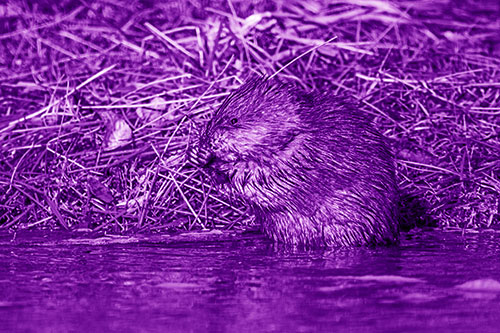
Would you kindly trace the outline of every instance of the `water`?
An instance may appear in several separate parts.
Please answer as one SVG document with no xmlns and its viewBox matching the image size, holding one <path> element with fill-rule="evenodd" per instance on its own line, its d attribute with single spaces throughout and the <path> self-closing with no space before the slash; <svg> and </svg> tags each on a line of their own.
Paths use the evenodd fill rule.
<svg viewBox="0 0 500 333">
<path fill-rule="evenodd" d="M 500 332 L 500 235 L 496 233 L 468 234 L 463 236 L 454 232 L 429 231 L 405 235 L 402 244 L 396 247 L 342 249 L 327 251 L 293 251 L 276 248 L 260 236 L 237 236 L 224 241 L 209 241 L 202 239 L 168 242 L 160 239 L 135 239 L 133 243 L 119 244 L 127 239 L 89 241 L 61 239 L 53 234 L 9 241 L 14 236 L 4 234 L 0 246 L 0 331 L 9 332 L 314 332 L 322 331 L 335 332 Z"/>
</svg>

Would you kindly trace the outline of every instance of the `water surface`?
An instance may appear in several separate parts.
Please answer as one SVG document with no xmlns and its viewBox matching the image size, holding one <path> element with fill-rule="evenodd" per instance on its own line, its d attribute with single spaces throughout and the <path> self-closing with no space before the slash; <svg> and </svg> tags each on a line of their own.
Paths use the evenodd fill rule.
<svg viewBox="0 0 500 333">
<path fill-rule="evenodd" d="M 7 332 L 209 332 L 336 332 L 500 332 L 500 235 L 496 233 L 466 234 L 437 231 L 426 231 L 405 235 L 401 245 L 392 247 L 343 249 L 326 251 L 293 251 L 276 247 L 260 236 L 238 236 L 221 241 L 201 239 L 169 242 L 157 239 L 137 239 L 133 242 L 100 241 L 58 240 L 49 234 L 39 238 L 25 240 L 4 234 L 0 246 L 0 330 Z"/>
</svg>

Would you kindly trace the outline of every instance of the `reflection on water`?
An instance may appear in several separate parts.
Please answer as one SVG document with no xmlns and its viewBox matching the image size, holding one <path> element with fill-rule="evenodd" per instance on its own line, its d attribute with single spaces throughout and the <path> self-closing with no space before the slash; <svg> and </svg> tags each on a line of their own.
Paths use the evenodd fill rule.
<svg viewBox="0 0 500 333">
<path fill-rule="evenodd" d="M 0 250 L 0 331 L 47 332 L 87 331 L 128 332 L 180 331 L 277 332 L 318 331 L 377 332 L 428 331 L 451 332 L 498 332 L 500 319 L 500 235 L 492 233 L 468 235 L 432 231 L 408 235 L 398 247 L 340 249 L 328 251 L 293 251 L 276 248 L 262 237 L 222 242 L 189 242 L 169 244 L 143 241 L 133 244 L 83 245 L 60 243 L 1 243 Z"/>
</svg>

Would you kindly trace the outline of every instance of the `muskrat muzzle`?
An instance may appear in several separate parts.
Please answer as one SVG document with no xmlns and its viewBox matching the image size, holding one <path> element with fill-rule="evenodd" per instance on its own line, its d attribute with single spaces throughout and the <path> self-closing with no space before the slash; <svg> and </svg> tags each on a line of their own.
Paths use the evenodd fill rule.
<svg viewBox="0 0 500 333">
<path fill-rule="evenodd" d="M 201 146 L 194 146 L 189 150 L 188 155 L 188 161 L 195 166 L 203 168 L 208 168 L 214 163 L 216 159 L 216 155 L 214 154 L 206 148 Z"/>
<path fill-rule="evenodd" d="M 210 178 L 212 184 L 217 185 L 225 184 L 231 181 L 227 173 L 223 171 L 218 169 L 220 161 L 215 154 L 206 148 L 200 145 L 190 148 L 188 154 L 187 159 L 192 165 L 203 169 L 203 173 L 206 173 Z"/>
</svg>

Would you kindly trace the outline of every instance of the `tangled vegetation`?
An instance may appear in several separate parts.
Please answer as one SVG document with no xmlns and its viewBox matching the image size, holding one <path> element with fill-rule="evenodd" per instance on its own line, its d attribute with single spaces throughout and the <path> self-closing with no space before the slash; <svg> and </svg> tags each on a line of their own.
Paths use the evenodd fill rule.
<svg viewBox="0 0 500 333">
<path fill-rule="evenodd" d="M 201 171 L 187 162 L 186 155 L 197 133 L 223 99 L 253 73 L 273 74 L 289 63 L 277 76 L 292 82 L 307 90 L 344 90 L 353 95 L 393 146 L 397 157 L 399 182 L 409 226 L 434 223 L 444 227 L 500 229 L 500 4 L 496 1 L 425 0 L 421 1 L 291 0 L 168 1 L 92 2 L 66 0 L 54 5 L 52 1 L 10 1 L 0 6 L 0 228 L 31 228 L 93 229 L 113 232 L 183 230 L 245 226 L 253 222 L 244 207 L 229 202 L 207 183 Z"/>
</svg>

